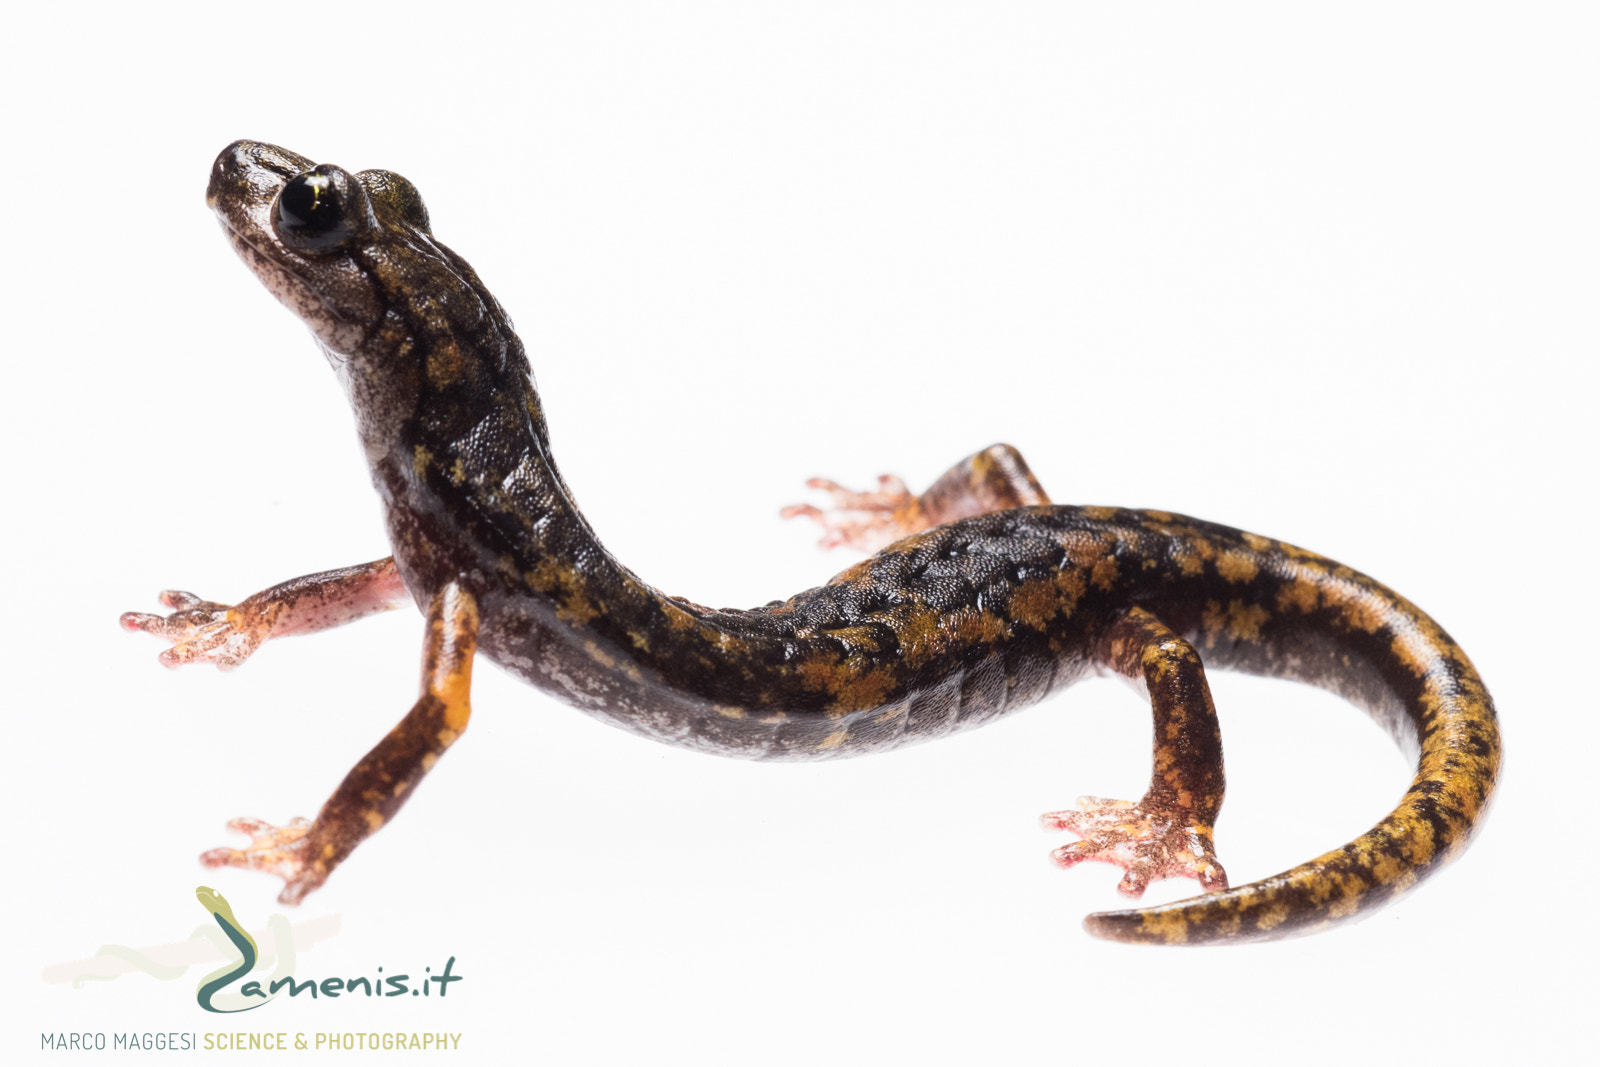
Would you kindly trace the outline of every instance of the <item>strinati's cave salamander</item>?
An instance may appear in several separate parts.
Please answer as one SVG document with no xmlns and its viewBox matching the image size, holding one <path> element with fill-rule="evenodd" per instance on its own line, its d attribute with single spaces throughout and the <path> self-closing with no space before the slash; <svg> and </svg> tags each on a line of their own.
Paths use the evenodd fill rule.
<svg viewBox="0 0 1600 1067">
<path fill-rule="evenodd" d="M 1094 858 L 1125 867 L 1121 891 L 1136 898 L 1153 878 L 1193 876 L 1207 892 L 1172 904 L 1089 915 L 1089 933 L 1122 941 L 1180 943 L 1271 938 L 1317 930 L 1390 901 L 1462 851 L 1487 809 L 1502 754 L 1493 703 L 1467 656 L 1433 619 L 1386 586 L 1317 554 L 1261 536 L 1161 511 L 1053 505 L 1014 448 L 998 444 L 960 462 L 919 496 L 887 477 L 874 492 L 852 493 L 825 481 L 833 509 L 793 508 L 824 523 L 830 542 L 886 547 L 821 586 L 752 610 L 713 610 L 651 588 L 604 549 L 557 470 L 525 352 L 505 312 L 465 261 L 433 237 L 424 203 L 412 183 L 386 170 L 351 172 L 267 144 L 238 141 L 216 158 L 206 196 L 236 251 L 272 293 L 308 325 L 346 389 L 385 514 L 391 558 L 295 579 L 226 606 L 176 591 L 162 594 L 170 615 L 126 614 L 122 625 L 170 640 L 162 661 L 236 667 L 268 638 L 324 629 L 412 600 L 427 616 L 422 693 L 405 717 L 356 765 L 309 824 L 236 820 L 252 843 L 205 853 L 204 862 L 272 871 L 287 879 L 281 900 L 299 902 L 412 797 L 420 780 L 468 726 L 472 661 L 480 651 L 520 679 L 592 715 L 660 741 L 730 756 L 766 760 L 853 757 L 947 734 L 1029 705 L 1085 676 L 1113 672 L 1146 689 L 1154 715 L 1154 774 L 1137 802 L 1089 798 L 1044 820 L 1081 837 L 1053 853 L 1063 867 Z M 1213 824 L 1224 796 L 1223 754 L 1205 666 L 1294 679 L 1332 690 L 1364 708 L 1417 758 L 1415 778 L 1392 813 L 1355 840 L 1274 877 L 1231 888 L 1213 849 Z"/>
</svg>

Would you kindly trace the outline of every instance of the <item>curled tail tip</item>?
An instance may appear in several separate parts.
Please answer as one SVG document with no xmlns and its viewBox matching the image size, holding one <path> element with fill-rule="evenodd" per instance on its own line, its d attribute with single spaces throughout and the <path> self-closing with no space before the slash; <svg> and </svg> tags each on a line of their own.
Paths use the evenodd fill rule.
<svg viewBox="0 0 1600 1067">
<path fill-rule="evenodd" d="M 1091 913 L 1083 918 L 1082 925 L 1084 931 L 1097 939 L 1132 944 L 1148 943 L 1169 944 L 1176 943 L 1164 938 L 1152 938 L 1145 933 L 1140 916 L 1142 909 Z"/>
<path fill-rule="evenodd" d="M 1084 931 L 1097 938 L 1123 943 L 1183 946 L 1234 944 L 1302 936 L 1327 927 L 1327 916 L 1295 911 L 1289 908 L 1239 909 L 1237 899 L 1226 893 L 1211 893 L 1155 907 L 1092 913 L 1083 920 Z"/>
<path fill-rule="evenodd" d="M 1282 874 L 1227 890 L 1207 893 L 1152 907 L 1093 913 L 1083 919 L 1084 930 L 1095 937 L 1124 943 L 1174 945 L 1236 944 L 1301 937 L 1367 916 L 1405 894 L 1439 863 L 1377 865 L 1359 850 L 1365 839 L 1360 840 Z"/>
<path fill-rule="evenodd" d="M 1201 901 L 1205 898 L 1192 898 L 1174 905 L 1091 913 L 1084 918 L 1083 927 L 1087 933 L 1099 939 L 1129 944 L 1191 945 L 1240 940 L 1237 920 L 1224 929 L 1214 923 L 1198 922 L 1191 919 L 1182 904 Z"/>
<path fill-rule="evenodd" d="M 1098 939 L 1123 943 L 1171 943 L 1166 941 L 1152 942 L 1149 938 L 1140 936 L 1142 924 L 1137 919 L 1139 912 L 1135 910 L 1090 913 L 1081 921 L 1085 932 Z"/>
</svg>

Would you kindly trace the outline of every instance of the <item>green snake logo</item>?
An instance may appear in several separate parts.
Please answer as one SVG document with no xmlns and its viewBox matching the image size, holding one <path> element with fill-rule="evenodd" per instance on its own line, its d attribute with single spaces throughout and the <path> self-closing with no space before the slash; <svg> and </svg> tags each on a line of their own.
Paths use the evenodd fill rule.
<svg viewBox="0 0 1600 1067">
<path fill-rule="evenodd" d="M 269 998 L 231 1008 L 214 1007 L 211 1002 L 213 995 L 234 981 L 246 975 L 254 968 L 259 957 L 259 949 L 254 940 L 236 919 L 230 905 L 220 892 L 201 885 L 195 892 L 200 904 L 211 914 L 224 933 L 243 956 L 237 966 L 226 966 L 205 976 L 198 987 L 196 996 L 201 1007 L 208 1011 L 222 1013 L 246 1011 L 263 1005 Z"/>
</svg>

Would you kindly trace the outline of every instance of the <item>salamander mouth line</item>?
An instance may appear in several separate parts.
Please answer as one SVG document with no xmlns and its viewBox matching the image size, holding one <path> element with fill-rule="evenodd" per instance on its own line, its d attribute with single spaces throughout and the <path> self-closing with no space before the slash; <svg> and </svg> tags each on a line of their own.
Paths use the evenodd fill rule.
<svg viewBox="0 0 1600 1067">
<path fill-rule="evenodd" d="M 368 331 L 358 323 L 342 315 L 321 296 L 310 282 L 263 251 L 248 236 L 219 214 L 219 218 L 228 238 L 247 265 L 274 297 L 292 309 L 304 320 L 321 318 L 330 332 L 337 331 L 354 336 L 352 344 L 365 342 Z M 330 347 L 319 335 L 331 357 L 341 364 L 349 359 L 346 353 Z"/>
<path fill-rule="evenodd" d="M 285 288 L 292 287 L 322 306 L 331 318 L 344 321 L 315 291 L 307 281 L 262 251 L 258 245 L 224 218 L 223 224 L 231 241 L 238 247 L 248 252 L 249 265 L 258 275 L 269 274 Z M 279 290 L 268 281 L 269 288 L 277 295 Z"/>
</svg>

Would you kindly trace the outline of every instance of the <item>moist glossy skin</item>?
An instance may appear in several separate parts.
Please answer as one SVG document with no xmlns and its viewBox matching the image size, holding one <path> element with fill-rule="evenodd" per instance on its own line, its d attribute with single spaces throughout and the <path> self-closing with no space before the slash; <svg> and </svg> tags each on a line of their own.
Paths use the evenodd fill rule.
<svg viewBox="0 0 1600 1067">
<path fill-rule="evenodd" d="M 822 586 L 753 610 L 713 610 L 657 592 L 610 556 L 578 510 L 556 467 L 526 357 L 505 313 L 465 262 L 431 237 L 421 199 L 407 181 L 387 172 L 319 168 L 342 192 L 337 248 L 297 249 L 284 236 L 277 195 L 313 162 L 274 146 L 237 141 L 217 158 L 207 196 L 242 258 L 312 329 L 349 392 L 395 556 L 333 575 L 371 600 L 404 590 L 429 615 L 439 647 L 435 682 L 396 733 L 417 742 L 403 752 L 392 734 L 346 781 L 311 829 L 311 859 L 284 860 L 281 837 L 268 862 L 246 849 L 217 861 L 284 869 L 293 899 L 315 887 L 364 835 L 385 822 L 465 723 L 472 644 L 518 677 L 585 711 L 657 740 L 756 760 L 858 755 L 984 723 L 1094 672 L 1122 673 L 1147 688 L 1156 714 L 1155 779 L 1141 803 L 1049 817 L 1089 839 L 1057 852 L 1064 866 L 1091 857 L 1129 866 L 1123 889 L 1136 894 L 1150 878 L 1185 872 L 1216 888 L 1227 884 L 1208 842 L 1223 790 L 1220 741 L 1201 663 L 1299 680 L 1336 691 L 1370 711 L 1418 761 L 1418 775 L 1396 811 L 1361 839 L 1275 878 L 1153 909 L 1092 915 L 1090 932 L 1125 940 L 1188 942 L 1272 937 L 1314 929 L 1388 901 L 1460 851 L 1487 807 L 1501 755 L 1493 705 L 1466 656 L 1432 620 L 1385 586 L 1320 556 L 1267 538 L 1164 512 L 1051 505 L 1014 451 L 1001 445 L 967 459 L 921 497 L 897 494 L 871 523 L 878 533 L 912 533 Z M 314 575 L 211 613 L 244 633 L 239 617 L 284 608 L 284 589 L 333 588 Z M 168 662 L 223 658 L 183 639 L 178 614 L 158 623 L 138 614 L 131 625 L 179 640 Z M 328 592 L 309 630 L 364 614 Z M 1154 824 L 1172 853 L 1152 858 L 1142 840 Z M 262 622 L 256 642 L 289 629 Z"/>
</svg>

